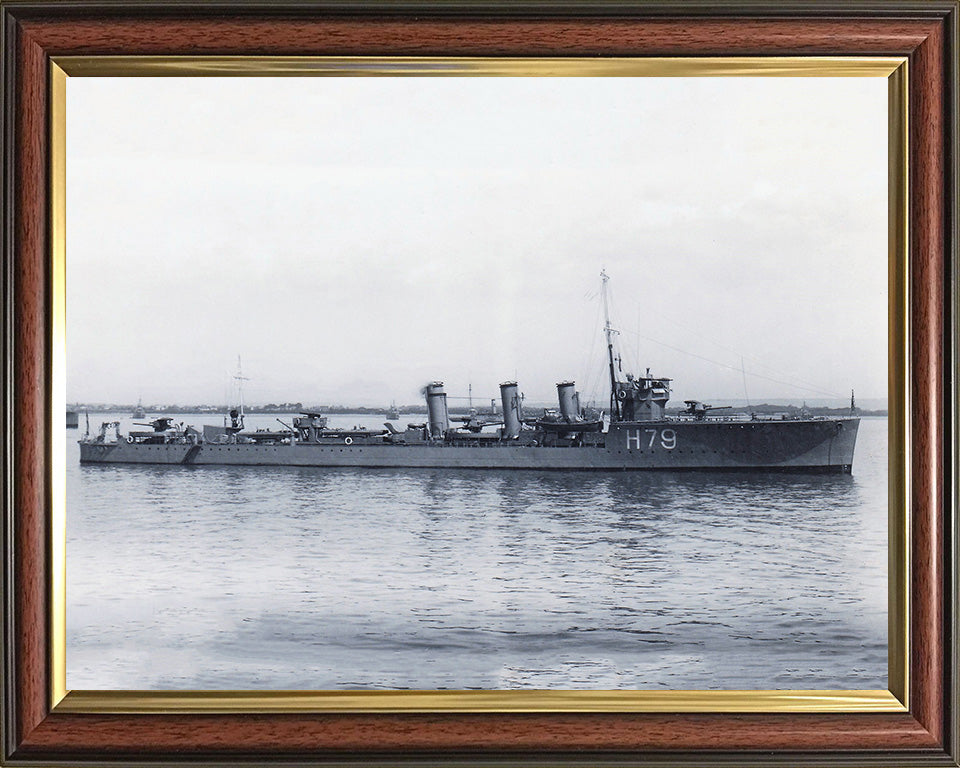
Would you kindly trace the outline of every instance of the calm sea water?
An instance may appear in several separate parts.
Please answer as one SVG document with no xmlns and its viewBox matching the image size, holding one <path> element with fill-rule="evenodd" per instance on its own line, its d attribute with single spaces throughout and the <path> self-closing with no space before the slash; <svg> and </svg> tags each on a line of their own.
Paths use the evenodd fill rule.
<svg viewBox="0 0 960 768">
<path fill-rule="evenodd" d="M 78 430 L 68 430 L 67 683 L 69 688 L 450 689 L 566 688 L 571 689 L 886 688 L 886 419 L 862 420 L 852 477 L 705 473 L 603 473 L 192 467 L 80 466 L 77 444 Z M 380 425 L 380 417 L 331 417 L 334 426 Z M 274 416 L 249 417 L 248 426 L 275 426 Z M 204 423 L 199 416 L 182 416 L 187 423 Z"/>
</svg>

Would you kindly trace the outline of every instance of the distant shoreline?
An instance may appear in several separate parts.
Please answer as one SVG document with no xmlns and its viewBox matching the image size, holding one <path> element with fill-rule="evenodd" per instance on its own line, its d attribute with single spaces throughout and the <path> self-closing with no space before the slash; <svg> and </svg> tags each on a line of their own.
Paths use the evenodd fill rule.
<svg viewBox="0 0 960 768">
<path fill-rule="evenodd" d="M 340 405 L 304 405 L 300 403 L 284 403 L 279 405 L 270 404 L 263 406 L 245 406 L 244 411 L 246 415 L 267 414 L 289 414 L 307 411 L 335 415 L 349 414 L 386 416 L 389 407 L 344 406 Z M 834 408 L 815 406 L 803 407 L 792 405 L 764 404 L 729 408 L 730 413 L 753 413 L 767 416 L 781 414 L 796 418 L 804 412 L 812 416 L 840 417 L 851 415 L 848 407 Z M 144 407 L 148 416 L 166 414 L 222 416 L 229 410 L 224 406 L 194 405 L 174 405 Z M 106 413 L 126 412 L 132 414 L 136 406 L 121 404 L 68 404 L 66 410 L 75 412 Z M 425 415 L 425 406 L 413 406 L 407 405 L 396 408 L 401 416 Z M 867 417 L 888 417 L 888 409 L 858 409 L 855 415 Z M 449 406 L 449 414 L 460 415 L 468 414 L 471 409 L 463 406 Z M 525 407 L 531 414 L 553 406 L 538 404 L 531 404 Z M 492 411 L 489 406 L 474 409 L 480 414 L 497 415 L 500 410 Z M 667 415 L 676 415 L 684 409 L 677 407 L 667 407 Z"/>
</svg>

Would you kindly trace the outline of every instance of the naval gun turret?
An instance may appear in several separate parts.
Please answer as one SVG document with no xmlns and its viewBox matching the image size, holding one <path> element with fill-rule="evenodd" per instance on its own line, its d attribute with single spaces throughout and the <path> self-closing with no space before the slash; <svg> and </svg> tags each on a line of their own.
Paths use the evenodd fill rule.
<svg viewBox="0 0 960 768">
<path fill-rule="evenodd" d="M 704 420 L 708 412 L 715 410 L 726 410 L 732 408 L 732 406 L 715 406 L 706 404 L 696 400 L 685 400 L 686 410 L 681 412 L 684 416 L 691 416 L 697 420 Z"/>
<path fill-rule="evenodd" d="M 137 426 L 150 427 L 152 431 L 128 432 L 128 442 L 136 442 L 152 444 L 162 444 L 180 438 L 183 433 L 174 423 L 174 419 L 170 417 L 159 417 L 148 422 L 133 422 Z"/>
<path fill-rule="evenodd" d="M 468 414 L 464 416 L 450 416 L 451 421 L 459 422 L 462 425 L 458 428 L 474 434 L 480 434 L 485 427 L 496 425 L 501 425 L 502 421 L 488 419 L 475 408 L 471 408 Z"/>
<path fill-rule="evenodd" d="M 174 420 L 172 417 L 160 417 L 148 422 L 133 422 L 137 426 L 151 427 L 154 432 L 164 432 L 172 427 Z"/>
</svg>

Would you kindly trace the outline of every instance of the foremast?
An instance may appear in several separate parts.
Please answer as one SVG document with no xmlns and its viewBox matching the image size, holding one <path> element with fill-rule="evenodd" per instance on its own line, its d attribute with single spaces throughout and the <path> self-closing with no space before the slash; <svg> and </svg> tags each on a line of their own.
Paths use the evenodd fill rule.
<svg viewBox="0 0 960 768">
<path fill-rule="evenodd" d="M 615 363 L 613 338 L 617 331 L 612 328 L 609 315 L 608 286 L 609 277 L 603 269 L 601 273 L 602 285 L 602 300 L 605 320 L 604 331 L 607 344 L 610 382 L 610 407 L 611 421 L 619 421 L 621 416 L 619 404 L 616 398 L 616 393 L 618 389 Z"/>
<path fill-rule="evenodd" d="M 238 407 L 231 408 L 227 405 L 228 411 L 224 418 L 224 428 L 228 434 L 236 434 L 244 429 L 244 417 L 245 419 L 243 392 L 243 381 L 249 381 L 249 377 L 244 376 L 242 372 L 241 358 L 238 354 L 237 361 L 237 372 L 232 378 L 237 382 L 238 398 Z"/>
</svg>

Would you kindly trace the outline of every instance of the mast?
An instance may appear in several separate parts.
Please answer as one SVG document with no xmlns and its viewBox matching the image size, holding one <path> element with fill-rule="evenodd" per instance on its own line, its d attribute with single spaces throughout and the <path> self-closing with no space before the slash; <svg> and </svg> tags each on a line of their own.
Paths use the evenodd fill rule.
<svg viewBox="0 0 960 768">
<path fill-rule="evenodd" d="M 611 325 L 609 315 L 608 290 L 607 285 L 609 278 L 604 269 L 601 271 L 602 287 L 602 297 L 605 321 L 604 328 L 607 343 L 610 379 L 610 406 L 611 420 L 615 416 L 619 421 L 620 415 L 616 394 L 617 385 L 613 346 L 613 336 L 616 332 Z"/>
<path fill-rule="evenodd" d="M 242 375 L 241 358 L 238 354 L 238 363 L 237 372 L 234 378 L 238 383 L 239 415 L 242 423 L 244 413 L 243 390 L 243 382 L 250 379 Z"/>
</svg>

